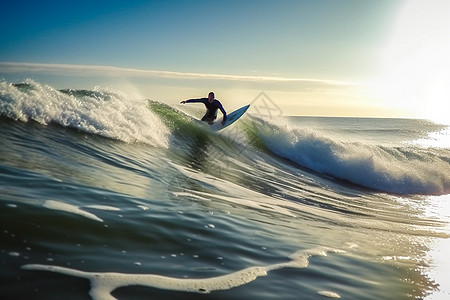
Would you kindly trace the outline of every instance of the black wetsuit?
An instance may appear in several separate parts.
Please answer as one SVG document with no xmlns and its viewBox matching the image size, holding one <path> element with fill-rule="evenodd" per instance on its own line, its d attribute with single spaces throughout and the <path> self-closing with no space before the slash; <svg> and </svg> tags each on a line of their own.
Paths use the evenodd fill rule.
<svg viewBox="0 0 450 300">
<path fill-rule="evenodd" d="M 207 110 L 205 114 L 202 118 L 201 120 L 206 122 L 211 123 L 217 118 L 217 110 L 220 109 L 223 115 L 223 119 L 225 122 L 226 118 L 226 112 L 223 107 L 221 103 L 216 99 L 211 103 L 208 101 L 208 98 L 202 98 L 198 99 L 192 99 L 186 100 L 186 103 L 203 103 L 206 107 Z"/>
</svg>

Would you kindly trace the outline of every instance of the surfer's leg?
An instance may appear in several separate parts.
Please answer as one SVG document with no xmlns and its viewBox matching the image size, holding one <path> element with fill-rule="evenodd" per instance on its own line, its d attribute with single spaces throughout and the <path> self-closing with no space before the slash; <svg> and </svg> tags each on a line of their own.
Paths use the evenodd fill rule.
<svg viewBox="0 0 450 300">
<path fill-rule="evenodd" d="M 211 114 L 210 110 L 209 112 L 208 110 L 205 115 L 202 117 L 201 121 L 207 122 L 211 124 L 213 123 L 217 116 L 217 114 Z"/>
<path fill-rule="evenodd" d="M 211 118 L 207 116 L 205 116 L 200 120 L 206 122 L 210 124 L 214 123 L 214 118 Z"/>
</svg>

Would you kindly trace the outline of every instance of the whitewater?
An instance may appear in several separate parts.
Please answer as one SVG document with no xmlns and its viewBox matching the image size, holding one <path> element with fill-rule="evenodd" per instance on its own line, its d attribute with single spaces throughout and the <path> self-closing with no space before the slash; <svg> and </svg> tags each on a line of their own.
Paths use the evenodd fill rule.
<svg viewBox="0 0 450 300">
<path fill-rule="evenodd" d="M 195 120 L 203 115 L 203 107 L 169 105 L 162 99 L 151 99 L 123 91 L 99 87 L 89 90 L 59 89 L 31 80 L 20 83 L 0 82 L 0 222 L 1 236 L 0 255 L 2 283 L 0 294 L 2 299 L 30 298 L 51 299 L 63 294 L 70 299 L 143 299 L 168 297 L 178 299 L 315 299 L 332 298 L 355 299 L 445 299 L 450 294 L 450 285 L 444 271 L 450 264 L 443 253 L 448 246 L 450 211 L 450 126 L 425 120 L 361 118 L 268 117 L 251 108 L 259 105 L 255 101 L 241 121 L 217 133 Z"/>
</svg>

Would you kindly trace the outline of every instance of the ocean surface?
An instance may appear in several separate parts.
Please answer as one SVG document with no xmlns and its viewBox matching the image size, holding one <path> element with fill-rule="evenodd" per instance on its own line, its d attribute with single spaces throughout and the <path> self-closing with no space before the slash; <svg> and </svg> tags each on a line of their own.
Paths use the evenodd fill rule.
<svg viewBox="0 0 450 300">
<path fill-rule="evenodd" d="M 21 83 L 0 82 L 0 299 L 7 299 L 395 299 L 450 299 L 449 259 L 450 213 L 450 126 L 423 120 L 392 119 L 295 117 L 264 115 L 256 100 L 242 119 L 218 133 L 193 119 L 202 116 L 203 107 L 192 105 L 166 105 L 163 100 L 151 100 L 108 89 L 81 90 L 59 89 L 31 80 Z"/>
</svg>

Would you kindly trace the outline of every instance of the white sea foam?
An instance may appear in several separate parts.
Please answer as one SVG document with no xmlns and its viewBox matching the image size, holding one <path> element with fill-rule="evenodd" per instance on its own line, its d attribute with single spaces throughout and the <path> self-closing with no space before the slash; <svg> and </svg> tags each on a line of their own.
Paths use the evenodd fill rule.
<svg viewBox="0 0 450 300">
<path fill-rule="evenodd" d="M 334 292 L 330 291 L 318 291 L 317 293 L 322 296 L 324 296 L 330 298 L 341 298 L 340 295 Z"/>
<path fill-rule="evenodd" d="M 347 142 L 328 136 L 324 133 L 308 129 L 291 128 L 274 124 L 260 124 L 262 129 L 259 133 L 266 146 L 274 153 L 317 172 L 325 174 L 373 189 L 396 194 L 421 194 L 438 195 L 450 193 L 450 152 L 446 149 L 437 149 L 406 146 L 393 147 L 352 142 Z"/>
<path fill-rule="evenodd" d="M 83 207 L 95 209 L 109 211 L 120 211 L 120 209 L 116 207 L 103 205 L 86 205 L 88 206 L 83 206 Z"/>
<path fill-rule="evenodd" d="M 62 211 L 71 213 L 85 217 L 96 221 L 103 222 L 103 220 L 98 217 L 94 214 L 85 211 L 76 206 L 66 203 L 58 201 L 52 200 L 46 200 L 43 204 L 42 206 L 50 209 Z"/>
<path fill-rule="evenodd" d="M 196 279 L 176 278 L 151 274 L 129 274 L 110 272 L 101 273 L 99 272 L 86 272 L 64 267 L 36 264 L 31 264 L 23 265 L 22 269 L 30 270 L 49 271 L 87 279 L 91 282 L 90 296 L 95 300 L 107 300 L 116 299 L 110 293 L 120 287 L 135 285 L 145 286 L 168 290 L 201 293 L 208 293 L 219 290 L 226 290 L 243 285 L 265 275 L 270 271 L 287 267 L 298 268 L 307 268 L 309 261 L 309 257 L 317 255 L 325 256 L 327 252 L 339 252 L 339 250 L 323 247 L 318 247 L 312 249 L 299 251 L 290 256 L 291 261 L 284 263 L 262 266 L 249 267 L 233 273 L 217 277 Z"/>
<path fill-rule="evenodd" d="M 168 147 L 168 130 L 159 119 L 147 106 L 147 101 L 137 96 L 130 96 L 117 92 L 113 92 L 103 89 L 97 88 L 91 91 L 75 91 L 69 90 L 62 92 L 49 86 L 40 84 L 28 79 L 20 88 L 1 81 L 0 83 L 3 94 L 0 103 L 0 114 L 17 120 L 26 121 L 33 120 L 45 125 L 55 123 L 87 132 L 127 142 L 143 142 L 159 147 Z"/>
</svg>

